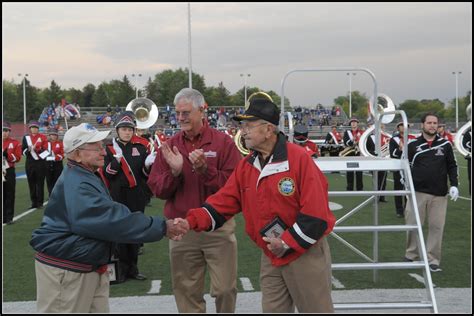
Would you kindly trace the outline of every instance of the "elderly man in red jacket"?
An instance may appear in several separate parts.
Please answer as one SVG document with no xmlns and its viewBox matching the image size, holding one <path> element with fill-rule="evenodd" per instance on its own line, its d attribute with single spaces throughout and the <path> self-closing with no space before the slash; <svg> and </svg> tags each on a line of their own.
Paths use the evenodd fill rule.
<svg viewBox="0 0 474 316">
<path fill-rule="evenodd" d="M 240 127 L 246 144 L 253 152 L 240 162 L 223 188 L 208 198 L 201 208 L 195 208 L 189 211 L 182 225 L 196 231 L 214 231 L 223 225 L 235 215 L 242 212 L 246 225 L 246 232 L 262 251 L 260 273 L 263 313 L 283 313 L 294 312 L 295 307 L 302 313 L 315 312 L 320 313 L 333 312 L 333 305 L 331 297 L 331 260 L 329 248 L 325 236 L 331 232 L 335 223 L 335 218 L 328 207 L 328 184 L 326 179 L 304 148 L 286 141 L 285 135 L 278 130 L 279 114 L 278 107 L 268 99 L 253 99 L 245 113 L 235 118 L 242 123 Z"/>
</svg>

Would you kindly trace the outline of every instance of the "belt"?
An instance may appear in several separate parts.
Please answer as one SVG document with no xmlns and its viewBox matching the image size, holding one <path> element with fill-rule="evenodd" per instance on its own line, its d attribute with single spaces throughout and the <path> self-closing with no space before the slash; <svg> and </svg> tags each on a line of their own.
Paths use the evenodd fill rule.
<svg viewBox="0 0 474 316">
<path fill-rule="evenodd" d="M 35 259 L 40 262 L 44 264 L 58 268 L 80 273 L 89 273 L 94 271 L 100 274 L 106 273 L 107 269 L 107 265 L 103 265 L 99 266 L 80 263 L 75 262 L 55 257 L 39 252 L 35 253 Z"/>
</svg>

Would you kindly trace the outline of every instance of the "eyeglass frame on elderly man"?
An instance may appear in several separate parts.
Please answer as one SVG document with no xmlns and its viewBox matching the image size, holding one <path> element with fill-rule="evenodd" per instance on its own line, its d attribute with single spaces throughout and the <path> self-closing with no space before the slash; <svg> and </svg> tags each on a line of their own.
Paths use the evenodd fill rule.
<svg viewBox="0 0 474 316">
<path fill-rule="evenodd" d="M 248 133 L 255 128 L 259 126 L 261 126 L 265 124 L 271 124 L 267 122 L 262 122 L 256 125 L 252 126 L 248 126 L 247 123 L 248 122 L 240 122 L 239 127 L 239 129 L 243 132 Z"/>
</svg>

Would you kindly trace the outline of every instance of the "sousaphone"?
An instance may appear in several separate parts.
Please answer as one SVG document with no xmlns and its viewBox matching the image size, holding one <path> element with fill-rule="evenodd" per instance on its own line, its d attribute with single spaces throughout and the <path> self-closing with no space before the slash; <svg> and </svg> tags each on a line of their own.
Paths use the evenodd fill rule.
<svg viewBox="0 0 474 316">
<path fill-rule="evenodd" d="M 137 129 L 147 129 L 155 124 L 158 118 L 158 108 L 154 102 L 147 98 L 140 97 L 130 101 L 126 107 L 126 111 L 132 111 L 136 117 Z"/>
<path fill-rule="evenodd" d="M 372 101 L 369 101 L 369 113 L 371 117 L 375 120 L 375 118 L 380 119 L 381 124 L 387 124 L 393 121 L 395 114 L 381 115 L 385 112 L 395 111 L 396 107 L 393 101 L 387 95 L 380 93 L 377 98 L 378 105 L 375 113 L 373 113 Z M 358 144 L 361 155 L 368 157 L 375 157 L 367 150 L 367 140 L 374 132 L 376 126 L 372 126 L 365 131 L 361 136 Z M 381 157 L 389 157 L 389 142 L 387 142 L 381 146 Z M 384 131 L 380 132 L 386 136 L 386 137 L 391 138 L 390 134 Z"/>
<path fill-rule="evenodd" d="M 459 153 L 461 153 L 464 157 L 471 156 L 471 151 L 465 145 L 467 144 L 463 144 L 463 140 L 465 133 L 472 133 L 471 109 L 471 104 L 469 104 L 466 109 L 467 116 L 469 121 L 460 128 L 457 132 L 455 136 L 454 141 L 455 146 Z"/>
</svg>

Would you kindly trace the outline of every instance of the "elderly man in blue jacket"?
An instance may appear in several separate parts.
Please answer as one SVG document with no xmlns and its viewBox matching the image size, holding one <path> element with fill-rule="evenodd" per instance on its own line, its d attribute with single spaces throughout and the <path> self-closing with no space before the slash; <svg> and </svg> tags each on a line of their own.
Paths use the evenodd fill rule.
<svg viewBox="0 0 474 316">
<path fill-rule="evenodd" d="M 159 241 L 164 235 L 178 241 L 186 231 L 177 224 L 179 220 L 166 220 L 153 216 L 147 216 L 140 212 L 133 213 L 124 205 L 113 201 L 98 172 L 103 165 L 106 152 L 102 142 L 110 131 L 100 132 L 89 124 L 83 123 L 68 130 L 64 137 L 64 149 L 68 156 L 68 162 L 54 188 L 45 211 L 41 226 L 33 232 L 30 244 L 36 251 L 35 258 L 35 266 L 37 286 L 37 312 L 87 313 L 92 312 L 109 312 L 109 276 L 107 272 L 107 265 L 115 243 L 137 243 Z"/>
</svg>

